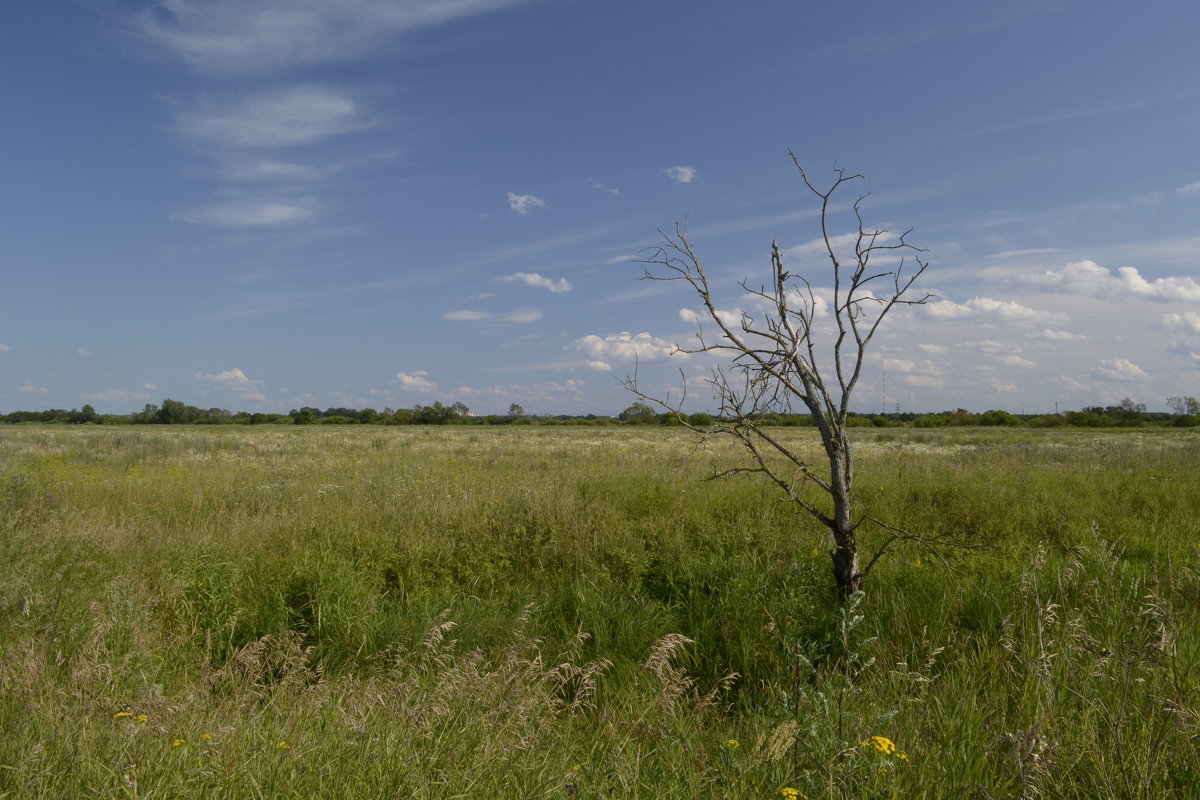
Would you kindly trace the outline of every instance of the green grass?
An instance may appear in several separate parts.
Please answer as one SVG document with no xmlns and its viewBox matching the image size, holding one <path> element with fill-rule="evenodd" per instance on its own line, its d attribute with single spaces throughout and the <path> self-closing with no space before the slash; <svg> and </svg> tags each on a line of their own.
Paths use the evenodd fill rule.
<svg viewBox="0 0 1200 800">
<path fill-rule="evenodd" d="M 891 550 L 870 575 L 866 595 L 845 606 L 834 595 L 823 532 L 750 475 L 712 482 L 703 478 L 739 454 L 718 441 L 700 446 L 684 430 L 644 428 L 21 428 L 0 432 L 0 797 L 206 798 L 353 797 L 768 798 L 791 786 L 810 798 L 1197 797 L 1200 771 L 1200 435 L 1189 431 L 865 430 L 856 433 L 859 510 L 921 533 L 957 532 L 979 548 L 934 554 L 911 544 Z M 784 431 L 801 451 L 820 452 L 811 430 Z M 906 759 L 861 745 L 873 735 L 889 738 Z M 880 543 L 879 532 L 863 530 L 866 551 Z"/>
</svg>

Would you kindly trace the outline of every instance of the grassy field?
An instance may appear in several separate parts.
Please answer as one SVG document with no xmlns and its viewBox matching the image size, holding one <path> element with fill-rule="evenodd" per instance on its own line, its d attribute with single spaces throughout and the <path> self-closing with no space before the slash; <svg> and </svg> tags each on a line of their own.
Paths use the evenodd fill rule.
<svg viewBox="0 0 1200 800">
<path fill-rule="evenodd" d="M 675 429 L 639 428 L 4 428 L 0 437 L 0 798 L 787 798 L 1200 797 L 1200 434 L 1191 431 L 863 430 L 856 438 L 860 510 L 922 533 L 960 532 L 979 548 L 936 555 L 911 545 L 892 549 L 871 574 L 866 594 L 844 605 L 834 595 L 823 533 L 751 476 L 706 483 L 713 464 L 729 464 L 738 452 Z M 816 452 L 812 431 L 784 433 Z"/>
</svg>

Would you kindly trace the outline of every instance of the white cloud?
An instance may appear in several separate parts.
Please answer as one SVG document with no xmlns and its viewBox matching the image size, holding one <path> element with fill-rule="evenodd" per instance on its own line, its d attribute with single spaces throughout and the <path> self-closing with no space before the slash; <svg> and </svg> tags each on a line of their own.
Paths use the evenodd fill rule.
<svg viewBox="0 0 1200 800">
<path fill-rule="evenodd" d="M 950 350 L 947 346 L 934 344 L 922 344 L 917 347 L 923 351 L 932 354 L 942 354 L 946 353 Z"/>
<path fill-rule="evenodd" d="M 1025 249 L 1009 250 L 995 253 L 988 256 L 991 259 L 997 259 L 1018 258 L 1039 255 L 1045 255 L 1060 252 L 1060 248 L 1027 248 Z"/>
<path fill-rule="evenodd" d="M 1118 268 L 1115 274 L 1110 270 L 1089 260 L 1068 263 L 1062 270 L 1049 270 L 1039 276 L 1025 276 L 1027 281 L 1043 286 L 1090 295 L 1103 299 L 1118 300 L 1132 296 L 1161 301 L 1178 300 L 1200 302 L 1200 284 L 1190 277 L 1174 276 L 1148 281 L 1139 272 L 1137 268 L 1129 266 Z"/>
<path fill-rule="evenodd" d="M 219 373 L 209 374 L 197 371 L 193 376 L 194 380 L 205 383 L 211 384 L 220 389 L 234 392 L 246 399 L 259 400 L 266 400 L 265 395 L 261 392 L 264 382 L 251 379 L 239 368 L 233 368 Z"/>
<path fill-rule="evenodd" d="M 5 344 L 0 343 L 0 352 L 12 352 L 12 348 Z"/>
<path fill-rule="evenodd" d="M 488 312 L 469 310 L 458 310 L 442 314 L 442 319 L 453 321 L 474 321 L 492 319 L 495 315 Z"/>
<path fill-rule="evenodd" d="M 245 228 L 281 226 L 299 223 L 312 219 L 315 213 L 315 203 L 312 198 L 301 198 L 297 200 L 274 202 L 260 202 L 250 201 L 204 207 L 170 215 L 172 220 L 193 224 L 240 229 Z"/>
<path fill-rule="evenodd" d="M 1116 358 L 1114 359 L 1103 359 L 1093 366 L 1091 373 L 1093 377 L 1104 380 L 1123 381 L 1149 378 L 1146 372 L 1129 360 L 1124 358 Z"/>
<path fill-rule="evenodd" d="M 1008 344 L 994 340 L 980 340 L 976 341 L 968 341 L 963 343 L 963 346 L 986 354 L 997 355 L 1004 353 L 1012 348 Z"/>
<path fill-rule="evenodd" d="M 647 331 L 635 335 L 628 332 L 602 337 L 595 335 L 588 335 L 574 341 L 571 346 L 587 355 L 590 361 L 605 365 L 595 367 L 610 369 L 609 362 L 629 362 L 635 359 L 654 360 L 671 355 L 676 349 L 674 343 L 651 336 Z"/>
<path fill-rule="evenodd" d="M 590 186 L 594 189 L 601 191 L 607 190 L 611 194 L 614 196 L 619 196 L 621 190 L 617 188 L 607 188 L 602 184 L 589 177 L 587 180 Z"/>
<path fill-rule="evenodd" d="M 411 373 L 397 372 L 395 378 L 392 383 L 399 384 L 402 389 L 410 391 L 424 391 L 428 392 L 437 390 L 437 384 L 428 378 L 429 373 L 425 370 L 417 370 Z"/>
<path fill-rule="evenodd" d="M 48 394 L 50 389 L 37 386 L 26 380 L 20 388 L 20 392 L 42 394 Z"/>
<path fill-rule="evenodd" d="M 611 364 L 607 362 L 599 360 L 590 360 L 586 362 L 586 366 L 591 369 L 607 372 L 611 372 L 613 368 Z"/>
<path fill-rule="evenodd" d="M 1027 337 L 1055 341 L 1084 341 L 1088 339 L 1087 335 L 1078 334 L 1066 331 L 1053 330 L 1048 328 L 1028 333 Z"/>
<path fill-rule="evenodd" d="M 1200 193 L 1200 180 L 1197 180 L 1176 188 L 1176 192 L 1180 194 L 1193 194 Z"/>
<path fill-rule="evenodd" d="M 224 180 L 242 182 L 277 181 L 307 181 L 321 178 L 342 170 L 338 165 L 317 166 L 298 162 L 261 159 L 253 161 L 230 164 L 223 167 L 220 173 Z"/>
<path fill-rule="evenodd" d="M 536 321 L 543 316 L 542 312 L 534 309 L 520 309 L 502 314 L 472 310 L 460 310 L 444 313 L 442 319 L 453 321 L 494 321 L 521 324 L 525 324 Z"/>
<path fill-rule="evenodd" d="M 1027 307 L 1013 301 L 1004 301 L 978 296 L 960 305 L 948 300 L 943 300 L 925 305 L 926 313 L 935 319 L 943 320 L 966 319 L 972 318 L 1015 323 L 1045 321 L 1065 321 L 1065 315 L 1058 313 L 1041 311 Z"/>
<path fill-rule="evenodd" d="M 178 131 L 185 137 L 223 147 L 253 148 L 309 145 L 335 136 L 369 127 L 356 100 L 344 91 L 321 85 L 303 85 L 285 89 L 248 95 L 233 102 L 219 103 L 202 99 L 196 108 L 180 112 L 177 118 Z"/>
<path fill-rule="evenodd" d="M 91 357 L 94 353 L 84 348 L 80 347 L 76 348 L 75 352 L 78 356 L 86 358 Z"/>
<path fill-rule="evenodd" d="M 134 30 L 147 40 L 166 49 L 197 70 L 225 75 L 283 69 L 297 66 L 358 59 L 390 42 L 397 34 L 447 23 L 453 20 L 519 4 L 525 0 L 358 0 L 354 2 L 332 2 L 321 0 L 159 0 L 131 19 Z"/>
<path fill-rule="evenodd" d="M 498 319 L 503 322 L 509 322 L 519 324 L 526 324 L 540 319 L 543 315 L 541 311 L 530 309 L 522 309 L 498 316 Z"/>
<path fill-rule="evenodd" d="M 122 400 L 141 401 L 145 401 L 151 399 L 151 395 L 145 392 L 129 391 L 113 388 L 101 392 L 87 393 L 80 394 L 81 399 L 88 402 L 118 401 Z"/>
<path fill-rule="evenodd" d="M 678 184 L 689 184 L 693 182 L 698 174 L 697 168 L 690 166 L 673 166 L 660 170 L 661 173 L 666 175 Z"/>
<path fill-rule="evenodd" d="M 1167 352 L 1173 355 L 1181 356 L 1188 359 L 1200 369 L 1200 343 L 1192 344 L 1185 340 L 1172 344 L 1167 348 Z"/>
<path fill-rule="evenodd" d="M 528 215 L 534 208 L 546 208 L 545 201 L 531 194 L 518 195 L 512 192 L 507 192 L 507 201 L 511 209 L 522 215 Z"/>
<path fill-rule="evenodd" d="M 574 287 L 570 282 L 565 279 L 554 280 L 536 273 L 518 272 L 512 275 L 505 276 L 499 279 L 507 282 L 520 281 L 528 285 L 546 289 L 553 293 L 563 293 L 571 291 Z"/>
<path fill-rule="evenodd" d="M 1200 313 L 1192 312 L 1188 311 L 1181 314 L 1168 314 L 1163 316 L 1161 321 L 1164 327 L 1168 329 L 1180 329 L 1194 333 L 1200 334 Z"/>
<path fill-rule="evenodd" d="M 1017 355 L 1005 355 L 998 357 L 997 361 L 1007 366 L 1031 368 L 1038 365 L 1034 362 Z"/>
<path fill-rule="evenodd" d="M 149 390 L 157 390 L 158 388 L 157 386 L 151 383 L 144 383 L 142 388 Z"/>
</svg>

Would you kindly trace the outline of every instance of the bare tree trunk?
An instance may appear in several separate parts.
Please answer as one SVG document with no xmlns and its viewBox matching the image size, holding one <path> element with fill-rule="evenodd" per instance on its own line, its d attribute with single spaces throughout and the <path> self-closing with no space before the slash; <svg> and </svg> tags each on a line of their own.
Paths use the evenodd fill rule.
<svg viewBox="0 0 1200 800">
<path fill-rule="evenodd" d="M 850 459 L 849 444 L 843 431 L 838 431 L 841 435 L 831 441 L 827 450 L 831 466 L 831 494 L 834 506 L 830 524 L 835 546 L 831 553 L 833 568 L 837 589 L 845 596 L 861 590 L 863 576 L 860 570 L 855 532 L 851 514 L 851 493 L 852 463 Z"/>
<path fill-rule="evenodd" d="M 844 245 L 842 236 L 831 233 L 831 198 L 842 184 L 862 178 L 835 167 L 836 178 L 828 190 L 816 187 L 793 153 L 789 154 L 809 190 L 820 200 L 820 240 L 832 270 L 832 306 L 805 276 L 788 272 L 777 240 L 771 243 L 771 283 L 755 287 L 747 278 L 738 283 L 751 302 L 731 312 L 719 309 L 712 285 L 686 235 L 686 227 L 677 223 L 674 236 L 662 232 L 663 242 L 646 260 L 645 279 L 685 281 L 702 302 L 714 336 L 699 328 L 696 347 L 676 349 L 683 353 L 708 353 L 728 356 L 731 375 L 718 366 L 709 382 L 720 405 L 720 416 L 707 432 L 694 427 L 682 414 L 682 403 L 649 396 L 638 389 L 635 376 L 624 381 L 629 390 L 674 412 L 680 422 L 698 432 L 727 434 L 741 441 L 750 457 L 747 464 L 717 471 L 714 477 L 740 473 L 761 473 L 779 488 L 793 504 L 831 531 L 833 544 L 831 555 L 836 586 L 845 597 L 861 590 L 865 572 L 860 566 L 852 508 L 853 458 L 847 428 L 850 399 L 862 373 L 867 349 L 884 318 L 895 306 L 922 305 L 932 295 L 906 296 L 926 268 L 921 249 L 905 241 L 909 231 L 897 235 L 864 225 L 860 208 L 865 194 L 853 203 L 853 245 Z M 800 406 L 807 408 L 819 433 L 830 470 L 828 476 L 765 426 L 775 412 L 791 413 Z M 827 496 L 814 498 L 803 490 L 814 485 Z"/>
</svg>

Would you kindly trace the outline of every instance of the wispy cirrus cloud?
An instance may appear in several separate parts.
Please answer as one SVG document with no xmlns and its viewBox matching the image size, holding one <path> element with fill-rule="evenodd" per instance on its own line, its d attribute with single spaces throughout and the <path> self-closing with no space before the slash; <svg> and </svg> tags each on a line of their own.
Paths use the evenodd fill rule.
<svg viewBox="0 0 1200 800">
<path fill-rule="evenodd" d="M 111 388 L 104 391 L 98 392 L 84 393 L 80 394 L 80 399 L 89 402 L 120 401 L 145 401 L 151 399 L 151 395 L 147 392 L 135 391 L 128 391 L 115 388 Z"/>
<path fill-rule="evenodd" d="M 201 207 L 172 214 L 170 219 L 191 224 L 239 229 L 284 226 L 308 221 L 315 216 L 316 202 L 310 197 L 284 201 L 238 201 Z"/>
<path fill-rule="evenodd" d="M 326 0 L 159 0 L 129 20 L 133 33 L 169 52 L 197 71 L 226 76 L 278 70 L 332 62 L 356 60 L 391 43 L 397 35 L 528 2 L 524 0 L 355 0 L 351 2 L 330 2 Z"/>
<path fill-rule="evenodd" d="M 524 324 L 536 321 L 543 316 L 542 312 L 534 309 L 519 309 L 508 313 L 497 313 L 473 310 L 459 310 L 448 312 L 442 315 L 443 319 L 451 321 L 491 321 L 509 323 Z"/>
<path fill-rule="evenodd" d="M 221 147 L 256 148 L 301 146 L 313 144 L 341 134 L 361 130 L 372 126 L 360 104 L 350 91 L 326 85 L 309 84 L 246 94 L 231 100 L 220 101 L 202 96 L 193 107 L 180 110 L 176 116 L 176 129 L 183 138 Z"/>
<path fill-rule="evenodd" d="M 517 272 L 511 275 L 501 277 L 499 280 L 507 282 L 521 282 L 527 285 L 539 288 L 543 288 L 553 293 L 564 293 L 569 292 L 574 288 L 572 283 L 563 278 L 556 280 L 543 276 L 538 273 Z"/>
<path fill-rule="evenodd" d="M 1048 341 L 1086 341 L 1089 337 L 1085 335 L 1071 332 L 1046 328 L 1039 331 L 1030 332 L 1026 335 L 1030 338 L 1041 339 Z"/>
</svg>

